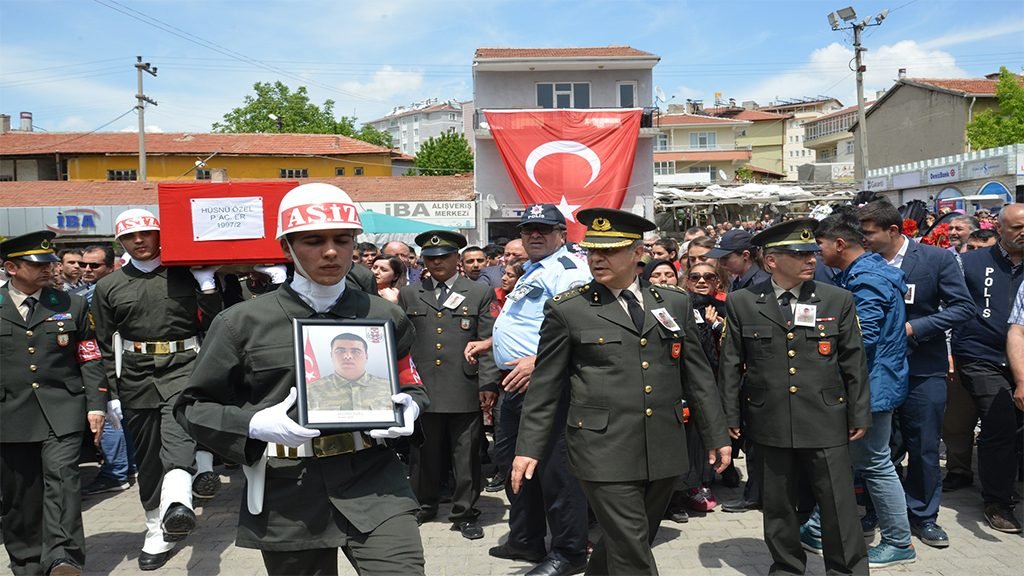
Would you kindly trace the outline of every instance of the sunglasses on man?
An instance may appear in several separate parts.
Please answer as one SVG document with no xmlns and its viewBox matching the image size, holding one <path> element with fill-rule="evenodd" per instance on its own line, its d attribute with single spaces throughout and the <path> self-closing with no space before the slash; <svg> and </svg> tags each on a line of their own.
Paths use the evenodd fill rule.
<svg viewBox="0 0 1024 576">
<path fill-rule="evenodd" d="M 96 263 L 83 262 L 79 265 L 83 268 L 96 269 L 107 265 L 104 263 Z"/>
</svg>

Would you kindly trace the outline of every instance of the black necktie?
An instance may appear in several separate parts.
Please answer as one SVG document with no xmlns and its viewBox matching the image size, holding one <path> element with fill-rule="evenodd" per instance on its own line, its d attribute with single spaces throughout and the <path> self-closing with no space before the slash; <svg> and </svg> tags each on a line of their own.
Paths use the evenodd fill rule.
<svg viewBox="0 0 1024 576">
<path fill-rule="evenodd" d="M 634 293 L 627 289 L 622 291 L 620 295 L 626 302 L 628 312 L 638 332 L 642 332 L 644 321 L 644 311 L 637 299 Z"/>
<path fill-rule="evenodd" d="M 29 296 L 23 301 L 23 305 L 28 309 L 28 313 L 26 317 L 26 321 L 31 319 L 33 315 L 36 305 L 38 301 L 35 297 Z"/>
<path fill-rule="evenodd" d="M 778 299 L 782 314 L 788 325 L 792 326 L 794 320 L 794 316 L 791 304 L 792 300 L 797 297 L 787 290 Z"/>
<path fill-rule="evenodd" d="M 439 288 L 437 299 L 439 307 L 443 307 L 444 303 L 447 299 L 449 295 L 449 290 L 446 283 L 439 283 L 438 290 Z"/>
</svg>

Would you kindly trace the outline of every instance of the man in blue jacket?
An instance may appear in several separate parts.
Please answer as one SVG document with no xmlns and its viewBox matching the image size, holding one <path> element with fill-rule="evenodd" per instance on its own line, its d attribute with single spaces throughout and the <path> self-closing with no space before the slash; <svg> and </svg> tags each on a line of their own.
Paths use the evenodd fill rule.
<svg viewBox="0 0 1024 576">
<path fill-rule="evenodd" d="M 908 355 L 909 383 L 907 400 L 896 411 L 896 418 L 909 459 L 904 484 L 911 530 L 926 544 L 935 547 L 949 547 L 948 535 L 936 522 L 942 493 L 939 446 L 946 400 L 946 378 L 948 359 L 945 332 L 971 319 L 977 313 L 954 255 L 944 249 L 915 242 L 901 233 L 902 220 L 897 209 L 885 199 L 860 206 L 858 213 L 867 248 L 879 254 L 889 265 L 903 270 L 907 290 L 904 296 L 907 320 L 905 326 Z"/>
<path fill-rule="evenodd" d="M 981 419 L 981 431 L 977 438 L 978 470 L 986 520 L 993 529 L 1009 533 L 1019 533 L 1023 529 L 1013 513 L 1014 483 L 1017 473 L 1017 458 L 1015 444 L 1021 414 L 1014 409 L 1012 398 L 1014 387 L 1007 356 L 1008 321 L 1014 297 L 1024 277 L 1024 204 L 1011 204 L 1002 209 L 999 216 L 1000 241 L 994 246 L 961 254 L 967 287 L 980 311 L 973 319 L 954 327 L 952 349 L 962 384 L 971 396 Z"/>
<path fill-rule="evenodd" d="M 891 458 L 890 441 L 893 412 L 906 400 L 908 372 L 906 350 L 904 294 L 907 290 L 902 271 L 888 265 L 880 255 L 864 251 L 860 223 L 852 209 L 844 206 L 819 223 L 815 235 L 824 264 L 842 270 L 835 278 L 837 285 L 853 293 L 863 338 L 869 372 L 872 421 L 865 437 L 849 445 L 854 472 L 860 475 L 874 503 L 881 532 L 881 543 L 868 549 L 869 567 L 877 568 L 916 562 L 916 553 L 912 545 L 904 491 Z M 801 535 L 804 547 L 816 552 L 820 549 L 820 525 L 816 511 Z"/>
</svg>

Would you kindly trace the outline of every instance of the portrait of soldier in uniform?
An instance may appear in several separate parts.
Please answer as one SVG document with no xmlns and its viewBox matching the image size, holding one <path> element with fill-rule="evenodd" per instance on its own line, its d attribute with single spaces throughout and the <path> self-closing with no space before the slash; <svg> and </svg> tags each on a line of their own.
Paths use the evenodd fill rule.
<svg viewBox="0 0 1024 576">
<path fill-rule="evenodd" d="M 352 332 L 341 332 L 330 340 L 330 363 L 334 371 L 318 378 L 307 380 L 307 397 L 310 423 L 338 421 L 362 420 L 372 416 L 364 411 L 385 412 L 384 419 L 390 419 L 393 413 L 392 386 L 388 375 L 379 376 L 367 371 L 367 364 L 371 351 L 366 339 Z M 380 349 L 379 354 L 386 355 L 385 349 Z"/>
</svg>

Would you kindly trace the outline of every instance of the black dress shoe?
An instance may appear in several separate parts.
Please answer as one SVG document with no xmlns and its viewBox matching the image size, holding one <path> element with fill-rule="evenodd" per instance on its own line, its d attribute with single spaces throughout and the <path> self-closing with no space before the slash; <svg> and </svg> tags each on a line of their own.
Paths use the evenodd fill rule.
<svg viewBox="0 0 1024 576">
<path fill-rule="evenodd" d="M 47 576 L 81 576 L 83 570 L 76 563 L 68 559 L 58 559 L 51 564 L 47 572 Z"/>
<path fill-rule="evenodd" d="M 209 499 L 214 497 L 221 487 L 221 480 L 219 474 L 211 471 L 207 471 L 198 474 L 192 481 L 193 497 L 201 499 Z"/>
<path fill-rule="evenodd" d="M 416 520 L 418 525 L 421 525 L 435 518 L 437 514 L 436 510 L 431 510 L 421 509 L 416 512 Z"/>
<path fill-rule="evenodd" d="M 145 571 L 151 571 L 156 570 L 165 565 L 169 558 L 170 554 L 169 552 L 154 554 L 147 553 L 143 551 L 140 554 L 138 558 L 138 565 L 140 570 Z"/>
<path fill-rule="evenodd" d="M 947 473 L 942 482 L 942 492 L 950 492 L 969 487 L 973 484 L 973 478 L 964 474 L 951 473 Z"/>
<path fill-rule="evenodd" d="M 722 479 L 722 484 L 726 487 L 735 488 L 739 486 L 741 481 L 741 476 L 739 470 L 734 466 L 731 465 L 723 471 L 721 475 Z"/>
<path fill-rule="evenodd" d="M 740 513 L 755 510 L 759 510 L 762 506 L 760 502 L 745 500 L 737 500 L 723 503 L 721 508 L 723 512 L 736 513 Z"/>
<path fill-rule="evenodd" d="M 169 508 L 162 519 L 161 528 L 163 532 L 163 538 L 165 542 L 176 542 L 185 539 L 195 527 L 196 523 L 196 517 L 194 512 L 186 506 L 177 502 Z"/>
<path fill-rule="evenodd" d="M 567 576 L 584 572 L 587 566 L 586 559 L 576 564 L 555 556 L 548 556 L 544 561 L 526 574 L 526 576 Z"/>
<path fill-rule="evenodd" d="M 535 552 L 527 550 L 521 550 L 510 545 L 507 543 L 490 548 L 488 552 L 490 556 L 503 559 L 512 560 L 524 560 L 531 563 L 537 563 L 543 561 L 546 553 L 542 551 Z"/>
<path fill-rule="evenodd" d="M 503 474 L 499 473 L 492 477 L 491 479 L 485 487 L 484 490 L 489 493 L 493 493 L 503 491 L 505 486 L 505 479 Z"/>
<path fill-rule="evenodd" d="M 458 521 L 454 523 L 451 528 L 452 531 L 460 531 L 463 537 L 470 540 L 480 539 L 484 537 L 484 531 L 477 521 L 476 519 L 470 520 Z"/>
<path fill-rule="evenodd" d="M 683 524 L 684 523 L 688 523 L 689 516 L 686 510 L 682 508 L 669 508 L 665 514 L 665 518 L 677 523 Z"/>
</svg>

